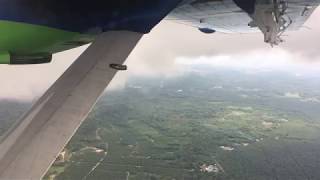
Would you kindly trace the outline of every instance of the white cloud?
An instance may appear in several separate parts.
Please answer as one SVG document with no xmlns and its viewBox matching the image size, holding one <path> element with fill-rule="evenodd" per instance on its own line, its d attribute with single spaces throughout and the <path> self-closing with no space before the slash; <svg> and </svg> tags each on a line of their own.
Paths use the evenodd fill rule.
<svg viewBox="0 0 320 180">
<path fill-rule="evenodd" d="M 290 52 L 280 48 L 273 48 L 275 49 L 258 50 L 246 53 L 231 54 L 207 56 L 192 57 L 180 56 L 182 57 L 177 57 L 175 61 L 176 65 L 206 65 L 214 67 L 234 68 L 241 69 L 255 70 L 260 71 L 271 70 L 290 71 L 296 73 L 316 72 L 320 73 L 320 62 L 309 63 L 304 61 L 298 61 L 304 57 L 290 53 Z"/>
</svg>

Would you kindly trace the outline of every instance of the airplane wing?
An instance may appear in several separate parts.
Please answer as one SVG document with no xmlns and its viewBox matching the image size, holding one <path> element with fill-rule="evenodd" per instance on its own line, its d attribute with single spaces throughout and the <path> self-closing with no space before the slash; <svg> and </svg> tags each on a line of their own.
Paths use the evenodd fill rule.
<svg viewBox="0 0 320 180">
<path fill-rule="evenodd" d="M 86 117 L 117 71 L 112 65 L 120 65 L 124 62 L 143 34 L 126 31 L 114 31 L 112 32 L 107 32 L 99 36 L 92 44 L 68 69 L 38 101 L 13 130 L 5 138 L 1 144 L 0 149 L 0 179 L 13 179 L 17 180 L 34 179 L 40 179 L 54 161 L 57 155 L 64 147 Z"/>
<path fill-rule="evenodd" d="M 0 1 L 0 64 L 8 64 L 15 65 L 47 63 L 51 61 L 51 54 L 93 42 L 88 48 L 65 72 L 33 106 L 22 118 L 3 138 L 0 145 L 0 179 L 12 179 L 17 180 L 38 179 L 42 177 L 83 121 L 118 70 L 125 70 L 126 66 L 122 65 L 143 34 L 147 33 L 182 0 L 138 0 L 134 1 L 128 0 L 115 0 L 109 1 L 93 0 L 89 2 L 72 0 L 65 1 L 49 0 L 12 0 L 10 1 Z"/>
</svg>

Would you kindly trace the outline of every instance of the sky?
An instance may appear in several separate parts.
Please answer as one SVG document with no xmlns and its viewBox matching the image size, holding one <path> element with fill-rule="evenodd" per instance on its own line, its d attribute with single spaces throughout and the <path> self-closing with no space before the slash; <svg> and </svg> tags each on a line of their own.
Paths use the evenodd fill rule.
<svg viewBox="0 0 320 180">
<path fill-rule="evenodd" d="M 109 89 L 114 89 L 122 87 L 125 83 L 128 76 L 134 75 L 147 76 L 175 76 L 183 73 L 185 66 L 196 64 L 203 64 L 211 66 L 235 67 L 264 70 L 265 69 L 282 69 L 295 71 L 300 74 L 311 72 L 318 72 L 320 68 L 320 24 L 318 23 L 320 18 L 320 7 L 312 15 L 303 27 L 298 31 L 285 33 L 285 42 L 276 47 L 271 48 L 270 45 L 263 42 L 263 35 L 259 33 L 249 34 L 223 34 L 219 33 L 211 34 L 204 34 L 192 27 L 164 20 L 148 34 L 144 36 L 127 60 L 128 71 L 118 73 L 110 85 Z M 87 46 L 55 54 L 52 63 L 43 65 L 32 65 L 22 66 L 0 65 L 1 88 L 0 89 L 0 99 L 12 99 L 26 101 L 33 100 L 44 92 L 86 48 Z"/>
</svg>

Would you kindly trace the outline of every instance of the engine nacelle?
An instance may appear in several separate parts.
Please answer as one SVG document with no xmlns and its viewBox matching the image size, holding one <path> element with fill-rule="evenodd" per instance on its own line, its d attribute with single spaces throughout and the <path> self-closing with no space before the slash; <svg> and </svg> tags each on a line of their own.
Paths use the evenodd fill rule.
<svg viewBox="0 0 320 180">
<path fill-rule="evenodd" d="M 52 54 L 47 53 L 43 53 L 26 55 L 21 55 L 11 54 L 8 52 L 0 52 L 0 64 L 5 64 L 18 65 L 35 64 L 39 64 L 50 63 L 52 59 Z"/>
</svg>

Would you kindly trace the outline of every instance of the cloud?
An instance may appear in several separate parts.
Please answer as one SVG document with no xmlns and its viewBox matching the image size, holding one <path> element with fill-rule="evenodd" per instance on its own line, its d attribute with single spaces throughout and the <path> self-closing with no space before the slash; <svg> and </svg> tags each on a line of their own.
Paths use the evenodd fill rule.
<svg viewBox="0 0 320 180">
<path fill-rule="evenodd" d="M 305 74 L 312 73 L 312 74 L 317 73 L 320 75 L 320 62 L 313 63 L 312 66 L 308 62 L 298 61 L 303 57 L 295 55 L 279 48 L 277 49 L 261 50 L 253 51 L 248 53 L 230 54 L 211 56 L 200 56 L 196 58 L 183 56 L 181 57 L 177 57 L 175 61 L 177 65 L 184 65 L 188 66 L 197 65 L 205 65 L 208 67 L 217 67 L 238 69 L 247 70 L 264 71 L 268 71 L 272 70 L 292 72 L 297 73 L 301 73 Z"/>
</svg>

